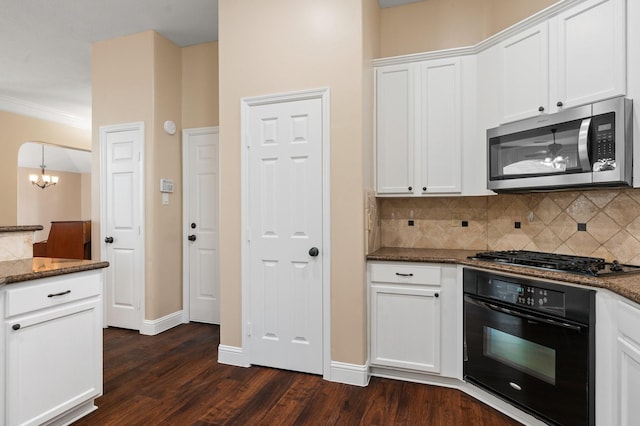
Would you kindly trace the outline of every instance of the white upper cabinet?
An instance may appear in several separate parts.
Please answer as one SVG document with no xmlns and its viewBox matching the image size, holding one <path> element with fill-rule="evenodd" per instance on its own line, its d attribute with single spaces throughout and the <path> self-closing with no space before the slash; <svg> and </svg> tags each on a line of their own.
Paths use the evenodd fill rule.
<svg viewBox="0 0 640 426">
<path fill-rule="evenodd" d="M 420 134 L 418 146 L 420 153 L 419 181 L 416 193 L 459 193 L 461 189 L 461 134 L 462 130 L 461 115 L 461 93 L 460 62 L 459 58 L 446 59 L 429 61 L 418 64 L 420 80 L 420 117 L 418 121 L 420 125 Z"/>
<path fill-rule="evenodd" d="M 552 104 L 557 106 L 570 107 L 625 94 L 626 85 L 625 36 L 626 32 L 625 7 L 625 0 L 589 0 L 556 16 L 551 22 L 551 28 L 558 32 L 552 38 L 557 40 L 552 45 L 553 64 L 558 68 L 551 71 L 557 76 L 556 87 L 551 86 Z"/>
<path fill-rule="evenodd" d="M 625 0 L 588 0 L 553 17 L 535 26 L 521 31 L 500 44 L 502 81 L 502 122 L 509 122 L 537 115 L 556 112 L 563 108 L 581 105 L 625 94 Z"/>
<path fill-rule="evenodd" d="M 379 195 L 424 195 L 460 192 L 461 145 L 461 103 L 460 58 L 447 58 L 413 63 L 387 65 L 376 68 L 376 188 Z"/>
<path fill-rule="evenodd" d="M 383 194 L 411 194 L 413 187 L 414 174 L 415 120 L 415 69 L 414 64 L 401 64 L 382 67 L 376 69 L 376 164 L 377 178 L 376 182 L 377 192 Z"/>
<path fill-rule="evenodd" d="M 524 31 L 501 44 L 499 49 L 502 57 L 502 91 L 503 121 L 508 122 L 517 120 L 535 115 L 548 109 L 549 101 L 549 68 L 548 59 L 549 55 L 548 28 L 547 21 L 532 28 Z"/>
</svg>

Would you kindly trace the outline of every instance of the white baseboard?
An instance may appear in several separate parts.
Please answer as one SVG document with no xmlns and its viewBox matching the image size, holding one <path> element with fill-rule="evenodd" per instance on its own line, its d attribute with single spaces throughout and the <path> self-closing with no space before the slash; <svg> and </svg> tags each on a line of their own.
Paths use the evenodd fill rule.
<svg viewBox="0 0 640 426">
<path fill-rule="evenodd" d="M 219 344 L 218 349 L 218 363 L 242 367 L 249 367 L 250 363 L 244 358 L 246 358 L 241 347 L 230 346 Z"/>
<path fill-rule="evenodd" d="M 182 310 L 170 314 L 155 320 L 144 320 L 140 333 L 144 335 L 156 335 L 170 329 L 183 323 L 183 314 Z"/>
<path fill-rule="evenodd" d="M 364 387 L 368 385 L 369 382 L 368 365 L 360 365 L 331 361 L 330 373 L 328 377 L 325 374 L 325 379 L 334 382 Z"/>
</svg>

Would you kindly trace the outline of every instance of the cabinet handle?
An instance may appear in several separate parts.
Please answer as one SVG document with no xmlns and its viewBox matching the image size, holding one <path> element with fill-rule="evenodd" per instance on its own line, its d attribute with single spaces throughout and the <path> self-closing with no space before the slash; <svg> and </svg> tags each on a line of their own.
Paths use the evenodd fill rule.
<svg viewBox="0 0 640 426">
<path fill-rule="evenodd" d="M 71 293 L 71 290 L 67 290 L 62 292 L 53 294 L 49 294 L 47 297 L 51 298 L 52 297 L 62 296 L 67 294 Z"/>
<path fill-rule="evenodd" d="M 563 106 L 563 102 L 562 101 L 558 101 L 556 105 L 557 107 L 561 107 Z"/>
<path fill-rule="evenodd" d="M 410 191 L 412 191 L 413 187 L 412 189 L 412 186 L 409 186 L 408 189 Z"/>
<path fill-rule="evenodd" d="M 539 106 L 538 111 L 540 112 L 542 112 L 546 109 L 542 106 Z"/>
<path fill-rule="evenodd" d="M 396 272 L 395 274 L 398 276 L 407 277 L 412 277 L 413 275 L 413 273 L 407 273 L 409 274 L 401 273 Z"/>
<path fill-rule="evenodd" d="M 439 298 L 439 293 L 435 293 L 434 296 L 435 298 Z"/>
<path fill-rule="evenodd" d="M 425 185 L 422 189 L 423 191 L 427 191 L 427 187 Z"/>
<path fill-rule="evenodd" d="M 14 326 L 13 324 L 12 329 L 16 331 L 20 329 L 21 327 L 22 326 L 18 323 L 14 324 Z"/>
</svg>

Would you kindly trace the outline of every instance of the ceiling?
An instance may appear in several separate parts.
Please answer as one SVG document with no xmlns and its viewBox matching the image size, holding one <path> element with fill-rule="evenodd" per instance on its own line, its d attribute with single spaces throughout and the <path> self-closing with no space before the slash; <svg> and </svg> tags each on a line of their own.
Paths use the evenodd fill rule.
<svg viewBox="0 0 640 426">
<path fill-rule="evenodd" d="M 77 173 L 91 173 L 91 152 L 87 151 L 56 146 L 54 145 L 44 144 L 44 162 L 47 171 L 63 171 Z M 18 167 L 39 168 L 43 164 L 42 151 L 43 144 L 36 142 L 28 142 L 21 145 L 18 155 Z"/>
<path fill-rule="evenodd" d="M 0 0 L 0 110 L 8 111 L 89 129 L 91 124 L 91 45 L 95 42 L 149 30 L 154 30 L 181 47 L 218 40 L 218 0 Z M 381 7 L 390 7 L 424 0 L 378 0 Z"/>
<path fill-rule="evenodd" d="M 91 43 L 153 29 L 181 47 L 217 40 L 218 27 L 217 18 L 218 0 L 0 0 L 0 109 L 60 122 L 82 128 L 90 128 L 91 115 Z"/>
</svg>

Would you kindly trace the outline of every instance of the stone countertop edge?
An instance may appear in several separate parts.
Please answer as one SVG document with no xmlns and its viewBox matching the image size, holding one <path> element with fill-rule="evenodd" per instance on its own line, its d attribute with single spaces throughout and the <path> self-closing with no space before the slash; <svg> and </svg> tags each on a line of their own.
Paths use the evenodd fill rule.
<svg viewBox="0 0 640 426">
<path fill-rule="evenodd" d="M 30 225 L 26 226 L 0 226 L 0 233 L 13 232 L 39 231 L 44 229 L 45 228 L 41 225 Z"/>
<path fill-rule="evenodd" d="M 640 273 L 634 273 L 600 277 L 575 274 L 563 272 L 551 271 L 523 266 L 509 265 L 474 260 L 467 258 L 476 254 L 478 250 L 434 249 L 419 249 L 383 247 L 367 255 L 367 260 L 373 261 L 441 263 L 459 264 L 482 269 L 515 274 L 573 284 L 606 289 L 624 297 L 640 305 Z"/>
<path fill-rule="evenodd" d="M 34 280 L 42 278 L 57 276 L 74 273 L 104 268 L 108 267 L 109 263 L 105 261 L 100 261 L 69 259 L 45 258 L 38 257 L 11 261 L 6 261 L 0 262 L 0 287 L 4 285 Z"/>
</svg>

